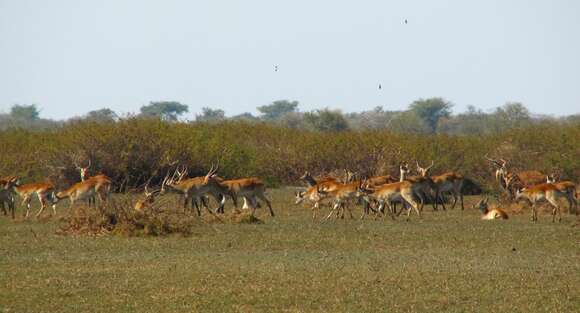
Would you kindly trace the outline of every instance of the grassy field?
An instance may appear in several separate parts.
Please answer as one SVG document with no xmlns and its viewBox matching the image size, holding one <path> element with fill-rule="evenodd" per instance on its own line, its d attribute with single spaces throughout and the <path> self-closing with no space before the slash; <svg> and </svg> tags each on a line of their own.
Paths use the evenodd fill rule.
<svg viewBox="0 0 580 313">
<path fill-rule="evenodd" d="M 485 222 L 478 219 L 478 212 L 472 209 L 434 212 L 427 206 L 421 221 L 413 214 L 411 220 L 331 220 L 326 223 L 312 222 L 307 207 L 294 205 L 291 189 L 270 190 L 277 216 L 271 219 L 263 209 L 258 213 L 264 224 L 199 224 L 188 238 L 181 236 L 128 238 L 116 236 L 64 236 L 54 234 L 61 222 L 56 218 L 14 222 L 0 217 L 0 311 L 5 312 L 440 312 L 580 312 L 580 229 L 578 217 L 565 214 L 562 223 L 551 223 L 551 218 L 544 213 L 537 224 L 530 223 L 528 211 L 511 216 L 509 220 Z"/>
</svg>

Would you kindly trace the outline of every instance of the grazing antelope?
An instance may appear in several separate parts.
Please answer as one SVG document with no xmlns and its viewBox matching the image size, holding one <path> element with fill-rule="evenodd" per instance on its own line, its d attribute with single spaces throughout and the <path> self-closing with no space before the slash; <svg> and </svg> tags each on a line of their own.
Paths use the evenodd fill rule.
<svg viewBox="0 0 580 313">
<path fill-rule="evenodd" d="M 143 212 L 153 204 L 155 200 L 155 197 L 159 194 L 161 190 L 159 189 L 154 190 L 150 192 L 148 189 L 149 184 L 151 179 L 149 179 L 145 187 L 144 192 L 145 198 L 139 200 L 135 203 L 134 210 L 139 212 Z"/>
<path fill-rule="evenodd" d="M 166 186 L 183 195 L 183 206 L 184 210 L 188 208 L 189 199 L 191 199 L 191 208 L 196 208 L 198 216 L 201 216 L 200 204 L 199 206 L 198 199 L 207 210 L 210 211 L 205 194 L 211 194 L 218 204 L 222 202 L 222 196 L 218 193 L 212 192 L 214 191 L 204 185 L 204 177 L 184 178 L 187 174 L 187 167 L 179 168 L 179 166 L 170 178 L 168 172 L 162 183 L 160 194 L 164 194 L 166 191 Z"/>
<path fill-rule="evenodd" d="M 481 212 L 482 213 L 481 220 L 507 219 L 509 218 L 508 214 L 502 209 L 500 208 L 496 208 L 489 210 L 488 207 L 488 197 L 482 199 L 476 204 L 473 205 L 474 210 L 477 207 Z"/>
<path fill-rule="evenodd" d="M 462 191 L 465 180 L 463 176 L 454 172 L 448 172 L 441 175 L 434 176 L 430 176 L 434 184 L 435 195 L 435 199 L 433 207 L 436 211 L 438 206 L 438 202 L 441 201 L 441 204 L 444 210 L 446 210 L 443 197 L 443 193 L 447 192 L 451 192 L 454 200 L 453 202 L 452 209 L 454 209 L 459 198 L 461 204 L 461 209 L 464 210 L 463 193 Z M 430 170 L 434 164 L 433 160 L 431 166 L 424 168 L 421 167 L 417 161 L 417 171 L 424 177 L 428 177 Z"/>
<path fill-rule="evenodd" d="M 53 214 L 56 214 L 56 203 L 54 198 L 55 186 L 51 183 L 32 183 L 20 185 L 18 180 L 11 180 L 6 186 L 5 184 L 5 189 L 10 189 L 22 198 L 22 206 L 26 205 L 27 209 L 26 211 L 25 218 L 29 216 L 31 205 L 32 196 L 36 194 L 39 200 L 41 207 L 35 216 L 38 217 L 43 211 L 47 204 L 47 200 L 51 201 L 53 210 Z"/>
<path fill-rule="evenodd" d="M 67 189 L 63 191 L 56 193 L 55 202 L 57 202 L 63 199 L 67 198 L 71 201 L 69 207 L 72 208 L 77 200 L 83 200 L 88 199 L 92 197 L 98 197 L 101 202 L 105 202 L 107 199 L 111 189 L 112 182 L 103 175 L 98 177 L 93 177 L 84 181 L 79 182 L 73 185 Z"/>
<path fill-rule="evenodd" d="M 552 207 L 552 222 L 555 222 L 556 211 L 559 216 L 559 221 L 561 221 L 561 215 L 560 208 L 556 200 L 561 197 L 566 197 L 566 191 L 561 191 L 553 184 L 546 183 L 542 183 L 528 188 L 521 188 L 516 191 L 516 201 L 523 199 L 527 200 L 527 202 L 531 204 L 532 212 L 532 221 L 537 222 L 538 219 L 536 206 L 539 201 L 546 200 Z"/>
<path fill-rule="evenodd" d="M 416 195 L 420 188 L 418 184 L 407 181 L 403 181 L 394 183 L 386 184 L 372 188 L 365 186 L 361 186 L 359 189 L 360 194 L 368 200 L 373 199 L 379 202 L 378 212 L 384 212 L 385 205 L 388 206 L 390 216 L 394 219 L 394 211 L 391 206 L 391 203 L 395 201 L 407 202 L 412 207 L 408 210 L 407 217 L 407 221 L 410 216 L 411 208 L 415 210 L 419 217 L 421 217 L 421 213 L 418 208 L 418 204 L 414 199 L 414 195 Z"/>
<path fill-rule="evenodd" d="M 237 197 L 244 197 L 249 203 L 250 210 L 253 216 L 258 205 L 258 199 L 264 201 L 268 207 L 271 216 L 275 215 L 270 202 L 265 195 L 265 186 L 262 180 L 256 177 L 228 180 L 221 180 L 216 175 L 219 166 L 215 167 L 213 166 L 204 178 L 203 185 L 210 193 L 230 196 L 237 207 Z M 220 207 L 223 208 L 226 199 L 224 196 L 221 200 Z"/>
<path fill-rule="evenodd" d="M 565 194 L 565 197 L 569 205 L 569 212 L 578 215 L 578 206 L 577 201 L 575 195 L 577 191 L 577 187 L 576 184 L 570 181 L 564 181 L 556 182 L 554 175 L 546 176 L 546 183 L 552 184 L 561 192 Z"/>
</svg>

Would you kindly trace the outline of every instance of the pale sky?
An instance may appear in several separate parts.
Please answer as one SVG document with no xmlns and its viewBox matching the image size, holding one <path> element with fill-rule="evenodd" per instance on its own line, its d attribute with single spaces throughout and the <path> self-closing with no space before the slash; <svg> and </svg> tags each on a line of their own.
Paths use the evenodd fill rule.
<svg viewBox="0 0 580 313">
<path fill-rule="evenodd" d="M 59 119 L 82 115 L 91 110 L 108 107 L 120 113 L 135 112 L 150 101 L 173 100 L 189 105 L 191 118 L 205 106 L 224 109 L 228 115 L 255 111 L 256 107 L 280 99 L 298 100 L 303 111 L 327 107 L 348 112 L 367 110 L 380 105 L 389 110 L 404 109 L 417 98 L 442 97 L 454 103 L 456 112 L 463 111 L 469 104 L 488 110 L 510 101 L 523 102 L 532 112 L 559 115 L 580 113 L 580 1 L 569 0 L 551 1 L 499 1 L 435 0 L 395 1 L 235 0 L 190 1 L 98 0 L 44 1 L 0 0 L 0 112 L 6 112 L 14 104 L 37 104 L 41 109 L 41 116 Z"/>
</svg>

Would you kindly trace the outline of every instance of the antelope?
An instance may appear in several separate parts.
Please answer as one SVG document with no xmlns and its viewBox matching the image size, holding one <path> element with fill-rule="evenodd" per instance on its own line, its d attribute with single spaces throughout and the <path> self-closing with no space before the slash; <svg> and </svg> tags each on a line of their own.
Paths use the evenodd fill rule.
<svg viewBox="0 0 580 313">
<path fill-rule="evenodd" d="M 540 172 L 535 170 L 531 170 L 527 171 L 522 171 L 517 173 L 513 172 L 506 171 L 503 178 L 505 187 L 509 195 L 513 200 L 515 193 L 518 189 L 530 187 L 541 184 L 546 182 L 546 176 Z"/>
<path fill-rule="evenodd" d="M 19 195 L 22 199 L 22 206 L 26 205 L 27 209 L 26 211 L 25 218 L 28 218 L 30 212 L 32 196 L 36 194 L 39 200 L 41 207 L 35 216 L 38 217 L 42 213 L 46 206 L 47 200 L 51 201 L 53 210 L 53 214 L 56 214 L 56 203 L 54 198 L 55 186 L 51 183 L 32 183 L 20 185 L 18 179 L 12 180 L 7 184 L 5 185 L 5 189 L 12 189 L 13 192 Z"/>
<path fill-rule="evenodd" d="M 160 189 L 156 189 L 156 190 L 150 192 L 148 189 L 149 184 L 151 179 L 150 178 L 145 186 L 144 192 L 145 198 L 139 200 L 135 203 L 134 210 L 140 212 L 144 212 L 150 205 L 154 203 L 155 199 L 155 197 L 159 194 L 161 190 Z"/>
<path fill-rule="evenodd" d="M 399 182 L 408 181 L 415 184 L 415 195 L 419 200 L 419 209 L 422 211 L 427 198 L 430 197 L 431 191 L 437 189 L 431 177 L 427 176 L 406 176 L 410 172 L 408 163 L 401 163 L 400 168 L 400 178 Z M 434 165 L 432 165 L 427 169 L 429 169 Z"/>
<path fill-rule="evenodd" d="M 12 219 L 16 218 L 15 217 L 15 200 L 9 184 L 13 181 L 15 181 L 18 179 L 15 177 L 8 177 L 4 178 L 0 178 L 0 206 L 5 216 L 8 215 L 8 211 L 6 210 L 6 206 L 11 213 Z"/>
<path fill-rule="evenodd" d="M 507 190 L 507 187 L 503 184 L 505 183 L 504 178 L 507 172 L 507 167 L 506 169 L 507 162 L 506 160 L 499 158 L 501 159 L 495 159 L 489 158 L 486 154 L 484 157 L 496 167 L 495 176 L 496 181 L 499 185 L 500 189 Z"/>
<path fill-rule="evenodd" d="M 552 207 L 552 222 L 555 222 L 556 211 L 559 216 L 559 223 L 561 220 L 561 215 L 560 208 L 556 200 L 561 197 L 566 197 L 566 191 L 561 191 L 553 184 L 546 183 L 542 183 L 528 188 L 521 188 L 516 191 L 516 201 L 523 199 L 527 200 L 527 202 L 531 204 L 532 212 L 532 221 L 537 222 L 538 219 L 536 206 L 539 201 L 546 200 Z"/>
<path fill-rule="evenodd" d="M 341 218 L 344 218 L 344 213 L 345 209 L 348 209 L 351 218 L 353 218 L 352 212 L 349 207 L 348 204 L 349 201 L 361 197 L 360 189 L 364 182 L 362 181 L 356 181 L 351 183 L 346 184 L 342 184 L 338 186 L 334 189 L 330 191 L 326 190 L 318 190 L 318 193 L 325 195 L 330 198 L 334 198 L 334 204 L 329 214 L 324 220 L 328 220 L 336 210 L 338 217 L 340 212 Z M 364 216 L 366 212 L 363 212 L 363 218 Z"/>
<path fill-rule="evenodd" d="M 461 209 L 464 210 L 464 206 L 462 189 L 464 184 L 465 180 L 463 176 L 454 172 L 448 172 L 441 175 L 435 176 L 430 176 L 434 184 L 435 194 L 434 210 L 437 210 L 439 200 L 441 200 L 441 204 L 444 210 L 446 210 L 442 194 L 445 192 L 451 192 L 453 196 L 454 201 L 452 207 L 454 209 L 459 198 L 461 205 Z M 432 163 L 428 168 L 422 168 L 417 161 L 417 170 L 421 175 L 423 177 L 428 177 L 430 170 L 434 164 L 433 160 Z"/>
<path fill-rule="evenodd" d="M 67 189 L 63 191 L 56 193 L 56 197 L 55 201 L 57 202 L 68 197 L 70 201 L 70 206 L 71 210 L 77 200 L 81 200 L 93 198 L 97 195 L 101 202 L 106 201 L 110 192 L 111 187 L 112 183 L 104 175 L 99 177 L 93 177 L 84 181 L 79 182 L 73 185 Z M 89 204 L 90 207 L 90 201 Z"/>
<path fill-rule="evenodd" d="M 564 193 L 569 205 L 569 212 L 578 215 L 578 206 L 577 201 L 575 195 L 577 191 L 577 187 L 576 184 L 570 181 L 566 181 L 556 182 L 554 175 L 546 176 L 546 183 L 553 184 L 559 191 Z M 574 207 L 574 210 L 571 208 Z"/>
<path fill-rule="evenodd" d="M 88 160 L 88 165 L 86 166 L 79 166 L 76 160 L 73 161 L 75 167 L 79 172 L 81 180 L 81 182 L 83 182 L 87 180 L 97 180 L 100 184 L 108 182 L 111 183 L 111 178 L 103 174 L 98 174 L 93 176 L 89 176 L 89 170 L 91 166 L 91 159 Z M 96 206 L 96 198 L 94 196 L 86 198 L 89 207 L 90 205 Z"/>
<path fill-rule="evenodd" d="M 329 193 L 322 193 L 320 190 L 320 186 L 311 186 L 305 191 L 298 191 L 295 193 L 296 199 L 295 204 L 297 205 L 301 203 L 305 200 L 309 200 L 309 201 L 314 203 L 312 209 L 311 207 L 312 213 L 312 220 L 316 219 L 320 206 L 321 202 L 329 198 Z"/>
<path fill-rule="evenodd" d="M 476 204 L 473 205 L 474 210 L 477 207 L 481 212 L 482 213 L 481 220 L 507 219 L 509 218 L 508 214 L 502 209 L 500 208 L 496 208 L 489 210 L 488 207 L 488 197 L 482 199 Z"/>
<path fill-rule="evenodd" d="M 419 217 L 421 217 L 421 213 L 416 202 L 413 197 L 419 191 L 420 187 L 417 183 L 413 183 L 409 181 L 403 181 L 394 183 L 386 184 L 372 188 L 364 186 L 359 186 L 359 191 L 366 199 L 376 199 L 379 203 L 378 211 L 383 212 L 386 204 L 389 208 L 389 212 L 392 219 L 394 219 L 393 209 L 390 204 L 395 201 L 407 202 L 411 207 L 408 211 L 407 216 L 407 220 L 409 220 L 411 208 L 415 210 Z"/>
<path fill-rule="evenodd" d="M 304 175 L 300 177 L 300 179 L 305 181 L 309 187 L 319 186 L 321 190 L 331 190 L 333 189 L 340 184 L 340 182 L 337 178 L 331 177 L 325 177 L 321 179 L 317 180 L 311 175 L 309 171 L 306 171 Z"/>
<path fill-rule="evenodd" d="M 169 176 L 169 171 L 164 179 L 161 187 L 160 194 L 164 194 L 166 191 L 165 186 L 169 187 L 179 193 L 183 194 L 184 205 L 183 203 L 184 211 L 188 206 L 189 200 L 191 197 L 191 208 L 197 207 L 196 208 L 198 216 L 202 214 L 198 203 L 198 199 L 200 200 L 202 205 L 210 212 L 205 195 L 205 194 L 209 193 L 213 196 L 217 203 L 221 203 L 222 199 L 221 195 L 212 191 L 204 185 L 204 181 L 205 177 L 184 178 L 188 172 L 186 166 L 181 169 L 178 167 L 171 178 Z"/>
<path fill-rule="evenodd" d="M 237 198 L 241 196 L 248 200 L 252 215 L 253 216 L 258 205 L 257 198 L 263 201 L 267 204 L 271 216 L 275 215 L 270 202 L 264 194 L 265 190 L 265 186 L 261 179 L 256 177 L 228 180 L 221 180 L 216 175 L 219 166 L 215 167 L 213 166 L 204 178 L 202 186 L 206 187 L 211 194 L 218 194 L 227 195 L 231 197 L 235 205 L 237 206 Z M 223 208 L 226 200 L 224 196 L 221 200 L 220 207 Z"/>
</svg>

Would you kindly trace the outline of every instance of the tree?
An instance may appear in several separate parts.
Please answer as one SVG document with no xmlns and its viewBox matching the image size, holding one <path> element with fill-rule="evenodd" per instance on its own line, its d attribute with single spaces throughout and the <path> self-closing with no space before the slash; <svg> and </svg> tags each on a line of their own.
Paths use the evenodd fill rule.
<svg viewBox="0 0 580 313">
<path fill-rule="evenodd" d="M 184 113 L 188 112 L 188 106 L 174 101 L 162 101 L 158 102 L 152 102 L 148 105 L 142 106 L 140 110 L 142 116 L 147 117 L 160 118 L 164 120 L 171 121 L 176 121 L 178 117 Z"/>
<path fill-rule="evenodd" d="M 451 113 L 452 104 L 449 102 L 441 98 L 430 98 L 428 99 L 420 99 L 415 101 L 409 106 L 409 110 L 416 114 L 417 117 L 424 121 L 425 125 L 429 128 L 429 132 L 436 133 L 439 120 L 444 117 L 449 117 Z"/>
<path fill-rule="evenodd" d="M 347 130 L 348 128 L 348 124 L 346 120 L 340 111 L 332 111 L 327 108 L 323 110 L 318 110 L 304 113 L 304 123 L 305 127 L 312 130 L 329 132 Z"/>
<path fill-rule="evenodd" d="M 297 101 L 279 100 L 272 103 L 273 104 L 261 106 L 257 108 L 262 114 L 262 119 L 269 121 L 278 119 L 279 118 L 286 113 L 292 112 L 296 112 L 299 102 Z"/>
<path fill-rule="evenodd" d="M 201 122 L 212 122 L 221 121 L 225 120 L 225 111 L 220 109 L 212 109 L 208 107 L 203 107 L 202 109 L 202 113 L 203 114 L 199 115 L 196 114 L 196 121 Z"/>
<path fill-rule="evenodd" d="M 118 115 L 112 110 L 108 108 L 102 108 L 104 109 L 94 110 L 87 113 L 85 118 L 90 120 L 107 122 L 114 121 L 118 119 Z"/>
<path fill-rule="evenodd" d="M 430 131 L 428 126 L 425 123 L 415 112 L 411 111 L 403 111 L 405 112 L 400 112 L 393 117 L 390 122 L 388 128 L 394 132 L 401 133 L 415 133 L 413 134 L 427 133 Z"/>
<path fill-rule="evenodd" d="M 244 112 L 244 113 L 233 116 L 230 118 L 231 120 L 244 121 L 258 121 L 259 119 L 250 113 L 248 112 Z"/>
<path fill-rule="evenodd" d="M 509 122 L 517 122 L 526 121 L 530 119 L 530 113 L 528 109 L 521 103 L 517 102 L 508 102 L 501 107 L 497 108 L 496 112 L 500 117 Z"/>
<path fill-rule="evenodd" d="M 15 119 L 26 120 L 32 121 L 33 120 L 38 120 L 40 114 L 38 109 L 36 105 L 32 104 L 33 105 L 16 105 L 12 106 L 10 114 L 11 117 Z"/>
</svg>

